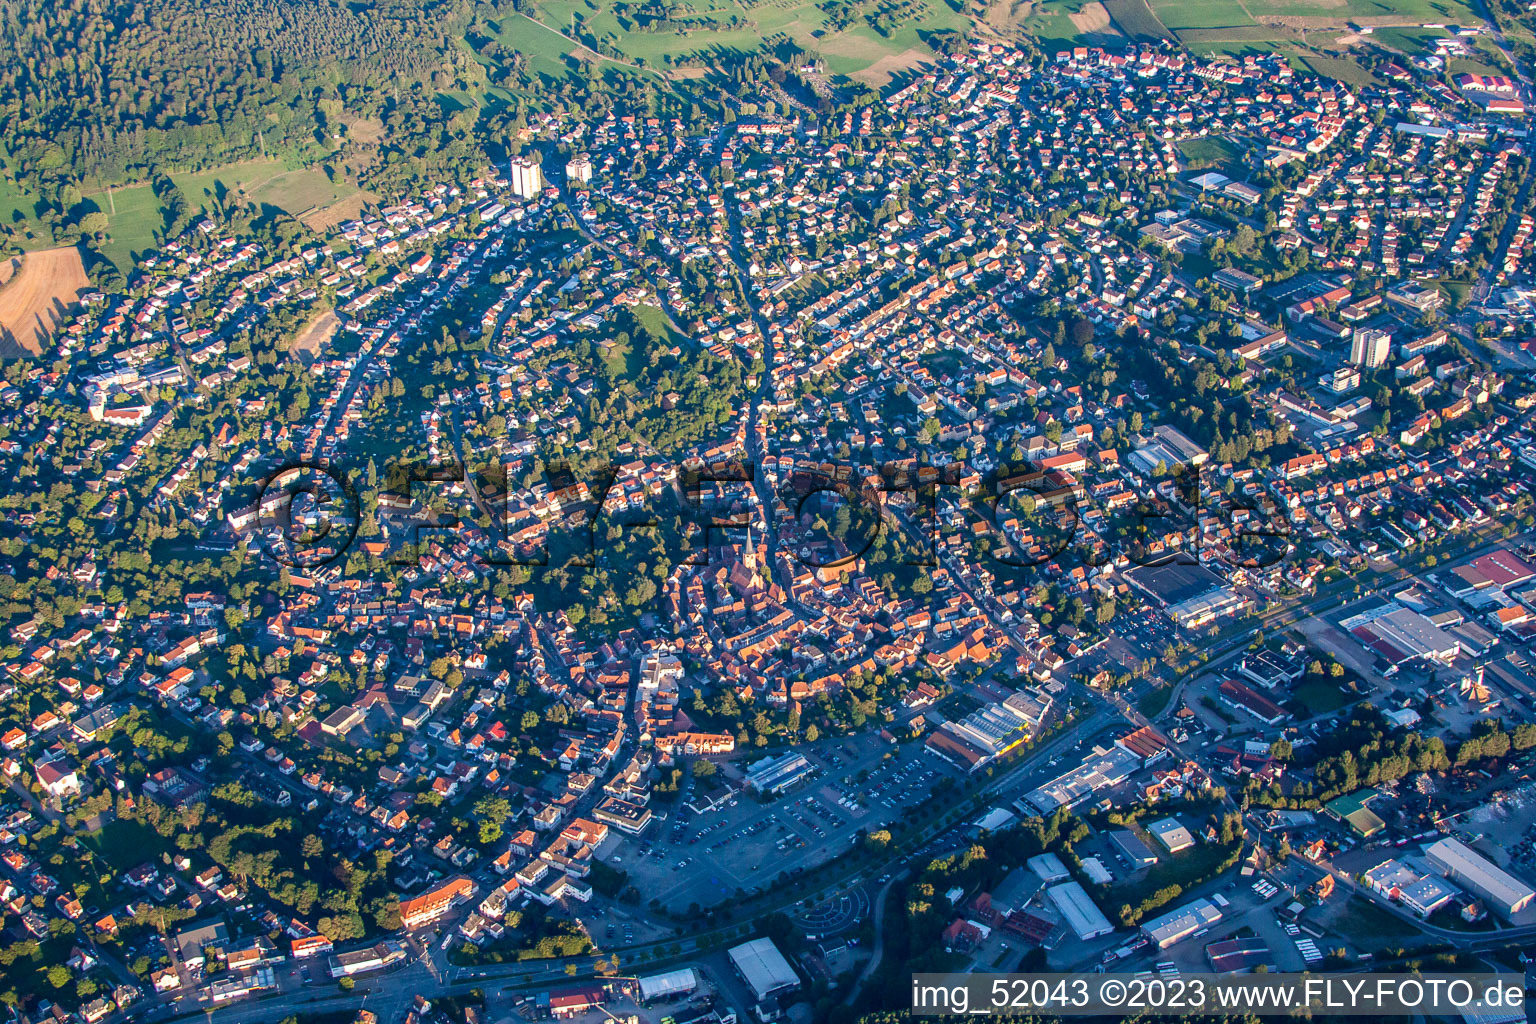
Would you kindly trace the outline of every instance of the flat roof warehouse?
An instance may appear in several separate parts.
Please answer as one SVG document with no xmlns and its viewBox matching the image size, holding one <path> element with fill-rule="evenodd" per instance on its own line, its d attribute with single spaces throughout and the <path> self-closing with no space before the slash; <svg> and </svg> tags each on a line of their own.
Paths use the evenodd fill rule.
<svg viewBox="0 0 1536 1024">
<path fill-rule="evenodd" d="M 1460 641 L 1417 612 L 1393 602 L 1343 620 L 1339 624 L 1394 668 L 1416 658 L 1448 663 L 1460 653 Z"/>
<path fill-rule="evenodd" d="M 727 953 L 734 967 L 752 991 L 757 1002 L 762 1003 L 774 995 L 798 988 L 800 983 L 798 975 L 769 938 L 763 937 L 731 948 Z"/>
</svg>

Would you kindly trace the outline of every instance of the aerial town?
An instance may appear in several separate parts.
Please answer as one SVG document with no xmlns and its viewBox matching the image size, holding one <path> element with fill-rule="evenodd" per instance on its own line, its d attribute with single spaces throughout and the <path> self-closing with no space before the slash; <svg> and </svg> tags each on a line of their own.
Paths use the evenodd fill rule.
<svg viewBox="0 0 1536 1024">
<path fill-rule="evenodd" d="M 507 164 L 298 237 L 242 237 L 210 213 L 138 263 L 121 293 L 93 293 L 40 358 L 3 365 L 0 732 L 3 1002 L 14 1020 L 272 1022 L 336 1012 L 391 1024 L 442 1019 L 814 1024 L 896 1006 L 912 971 L 1302 972 L 1387 961 L 1521 972 L 1536 921 L 1536 413 L 1536 259 L 1525 85 L 1500 76 L 1446 76 L 1428 52 L 1367 89 L 1303 75 L 1279 57 L 1204 57 L 1163 45 L 1035 51 L 981 42 L 955 51 L 876 100 L 815 118 L 794 109 L 705 124 L 641 115 L 548 114 L 528 121 Z"/>
</svg>

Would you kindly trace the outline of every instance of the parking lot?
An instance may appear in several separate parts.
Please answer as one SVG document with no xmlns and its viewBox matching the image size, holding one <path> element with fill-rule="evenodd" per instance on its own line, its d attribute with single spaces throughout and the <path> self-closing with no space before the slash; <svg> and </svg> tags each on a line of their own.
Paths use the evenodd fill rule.
<svg viewBox="0 0 1536 1024">
<path fill-rule="evenodd" d="M 860 830 L 873 831 L 928 801 L 934 785 L 943 777 L 958 777 L 958 771 L 916 743 L 859 748 L 846 741 L 831 741 L 803 751 L 817 772 L 768 802 L 745 790 L 717 809 L 699 814 L 687 808 L 685 799 L 675 804 L 669 819 L 652 826 L 644 837 L 626 840 L 608 862 L 628 872 L 638 890 L 674 909 L 714 905 L 739 891 L 749 893 L 775 885 L 781 874 L 795 875 L 847 849 Z M 738 786 L 743 765 L 733 764 L 725 774 Z"/>
</svg>

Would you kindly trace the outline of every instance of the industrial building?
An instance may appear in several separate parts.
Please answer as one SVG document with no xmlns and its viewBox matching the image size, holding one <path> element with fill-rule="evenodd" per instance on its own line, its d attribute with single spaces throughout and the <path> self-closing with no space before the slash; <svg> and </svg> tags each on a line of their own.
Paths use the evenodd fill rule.
<svg viewBox="0 0 1536 1024">
<path fill-rule="evenodd" d="M 1063 881 L 1070 878 L 1070 873 L 1056 854 L 1047 852 L 1028 859 L 1027 865 L 1045 884 L 1051 884 Z"/>
<path fill-rule="evenodd" d="M 1374 789 L 1366 788 L 1336 798 L 1324 805 L 1324 812 L 1347 824 L 1363 839 L 1368 839 L 1382 831 L 1386 828 L 1385 822 L 1368 807 L 1369 803 L 1379 795 Z"/>
<path fill-rule="evenodd" d="M 1490 907 L 1506 918 L 1511 917 L 1527 907 L 1536 896 L 1531 887 L 1498 867 L 1457 840 L 1447 837 L 1425 847 L 1424 854 L 1430 865 L 1440 871 L 1448 879 L 1476 894 Z"/>
<path fill-rule="evenodd" d="M 1426 616 L 1393 602 L 1342 620 L 1340 625 L 1393 668 L 1418 659 L 1448 664 L 1460 653 L 1460 644 L 1456 637 L 1438 627 Z"/>
<path fill-rule="evenodd" d="M 1114 928 L 1078 882 L 1070 881 L 1049 887 L 1046 891 L 1046 897 L 1080 941 L 1086 941 L 1113 932 Z"/>
<path fill-rule="evenodd" d="M 1138 869 L 1156 864 L 1158 859 L 1155 853 L 1134 833 L 1127 829 L 1119 829 L 1108 833 L 1110 842 L 1133 869 Z"/>
<path fill-rule="evenodd" d="M 1195 840 L 1190 830 L 1172 816 L 1150 823 L 1146 829 L 1171 853 L 1177 853 L 1194 846 Z"/>
<path fill-rule="evenodd" d="M 600 1007 L 606 1000 L 606 993 L 600 985 L 588 984 L 557 990 L 553 990 L 547 993 L 547 1008 L 551 1016 L 557 1019 L 575 1016 Z M 536 1004 L 544 1001 L 540 999 L 536 999 Z"/>
<path fill-rule="evenodd" d="M 736 971 L 752 992 L 760 1014 L 765 1020 L 778 1015 L 778 998 L 800 989 L 800 979 L 792 967 L 769 938 L 763 937 L 729 948 L 728 955 Z"/>
<path fill-rule="evenodd" d="M 1403 904 L 1422 917 L 1427 917 L 1452 899 L 1454 891 L 1445 881 L 1431 874 L 1423 874 L 1394 859 L 1389 858 L 1366 872 L 1364 878 L 1372 889 Z"/>
<path fill-rule="evenodd" d="M 672 999 L 693 992 L 699 986 L 699 977 L 695 969 L 690 967 L 638 978 L 637 983 L 639 997 L 642 1002 L 649 1003 L 665 999 Z"/>
<path fill-rule="evenodd" d="M 1251 973 L 1261 966 L 1268 971 L 1274 971 L 1275 967 L 1273 955 L 1265 942 L 1256 935 L 1219 941 L 1208 945 L 1205 951 L 1207 959 L 1214 971 L 1221 974 L 1242 973 Z"/>
<path fill-rule="evenodd" d="M 1098 885 L 1109 885 L 1113 880 L 1113 876 L 1105 867 L 1100 859 L 1096 857 L 1086 857 L 1081 860 L 1080 866 L 1091 883 Z"/>
<path fill-rule="evenodd" d="M 1142 923 L 1142 930 L 1148 939 L 1160 948 L 1167 948 L 1219 922 L 1222 917 L 1221 909 L 1208 899 L 1200 898 Z"/>
</svg>

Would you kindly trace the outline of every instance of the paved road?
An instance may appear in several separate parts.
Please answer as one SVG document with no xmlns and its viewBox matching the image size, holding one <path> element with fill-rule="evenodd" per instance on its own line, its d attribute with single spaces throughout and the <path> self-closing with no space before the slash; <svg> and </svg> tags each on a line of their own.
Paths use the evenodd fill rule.
<svg viewBox="0 0 1536 1024">
<path fill-rule="evenodd" d="M 893 886 L 904 883 L 909 874 L 909 869 L 903 868 L 878 890 L 874 897 L 873 927 L 875 939 L 871 952 L 871 957 L 856 980 L 852 983 L 842 1005 L 847 1006 L 852 1004 L 855 999 L 879 968 L 884 955 L 884 942 L 885 938 L 884 921 L 885 911 L 889 893 Z"/>
</svg>

